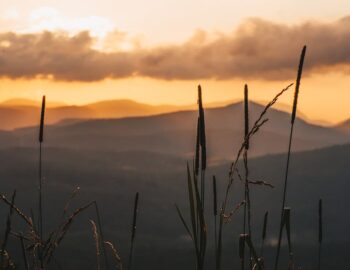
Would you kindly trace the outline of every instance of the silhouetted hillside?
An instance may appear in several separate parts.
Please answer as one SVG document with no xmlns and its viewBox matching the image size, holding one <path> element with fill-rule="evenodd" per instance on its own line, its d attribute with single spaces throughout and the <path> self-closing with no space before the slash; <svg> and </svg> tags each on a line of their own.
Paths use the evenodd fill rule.
<svg viewBox="0 0 350 270">
<path fill-rule="evenodd" d="M 45 129 L 46 145 L 50 146 L 79 149 L 94 149 L 124 151 L 149 151 L 185 157 L 191 157 L 194 147 L 194 140 L 196 132 L 197 111 L 182 111 L 147 117 L 137 117 L 118 119 L 106 119 L 81 121 L 73 120 L 55 125 L 49 126 Z M 232 158 L 232 153 L 239 148 L 243 137 L 243 110 L 242 103 L 237 103 L 225 107 L 209 109 L 206 110 L 206 127 L 208 134 L 208 153 L 212 162 Z M 252 156 L 285 152 L 289 133 L 290 114 L 276 110 L 271 110 L 267 115 L 269 121 L 261 130 L 260 135 L 252 139 Z M 296 125 L 293 150 L 297 151 L 318 148 L 342 143 L 350 141 L 350 136 L 334 129 L 317 126 L 298 119 Z M 37 127 L 17 130 L 12 133 L 14 138 L 18 140 L 18 146 L 30 146 L 36 141 Z M 263 108 L 260 104 L 251 103 L 250 110 L 251 122 L 258 117 Z M 0 143 L 0 147 L 7 146 Z M 49 118 L 51 111 L 47 113 Z"/>
<path fill-rule="evenodd" d="M 135 250 L 135 268 L 148 269 L 192 269 L 193 253 L 191 244 L 174 208 L 175 201 L 188 214 L 187 203 L 185 160 L 174 156 L 148 152 L 124 152 L 46 148 L 44 152 L 44 206 L 46 225 L 45 232 L 49 232 L 53 222 L 59 222 L 62 208 L 76 186 L 82 189 L 70 209 L 96 199 L 101 207 L 106 239 L 111 240 L 116 244 L 125 260 L 129 248 L 130 226 L 134 192 L 140 191 L 140 212 Z M 350 238 L 348 231 L 350 220 L 346 213 L 350 205 L 350 198 L 348 194 L 350 173 L 348 169 L 350 154 L 350 144 L 340 146 L 293 154 L 291 162 L 290 187 L 287 198 L 287 205 L 292 207 L 292 235 L 297 265 L 302 265 L 306 269 L 312 269 L 316 262 L 317 242 L 317 206 L 318 198 L 322 197 L 324 201 L 325 232 L 324 241 L 324 262 L 323 269 L 331 270 L 335 262 L 340 269 L 345 269 L 350 262 L 347 254 Z M 269 156 L 251 160 L 249 164 L 253 179 L 263 179 L 275 185 L 274 189 L 256 186 L 252 187 L 252 207 L 255 243 L 258 247 L 263 214 L 266 210 L 270 211 L 267 256 L 271 265 L 272 246 L 277 235 L 277 217 L 279 212 L 283 175 L 286 155 L 282 154 Z M 13 148 L 0 150 L 0 175 L 2 192 L 9 194 L 17 187 L 17 204 L 27 212 L 37 207 L 37 149 L 29 148 Z M 80 216 L 65 240 L 56 257 L 64 269 L 95 269 L 94 243 L 88 219 L 95 219 L 94 212 L 90 210 Z M 224 265 L 232 267 L 238 264 L 238 236 L 241 232 L 240 211 L 224 229 Z M 213 173 L 217 174 L 220 195 L 227 181 L 228 163 L 209 168 L 207 175 L 208 184 Z M 243 185 L 237 180 L 234 184 L 230 209 L 243 199 Z M 207 210 L 210 238 L 208 253 L 208 268 L 212 262 L 212 231 L 211 208 L 209 203 Z M 211 202 L 211 192 L 208 188 L 207 193 L 208 202 Z M 282 252 L 285 256 L 287 251 L 284 246 Z M 2 214 L 8 208 L 1 207 Z M 285 260 L 281 265 L 287 265 Z"/>
<path fill-rule="evenodd" d="M 349 135 L 350 135 L 350 119 L 348 120 L 347 120 L 335 126 L 336 129 L 340 131 Z"/>
</svg>

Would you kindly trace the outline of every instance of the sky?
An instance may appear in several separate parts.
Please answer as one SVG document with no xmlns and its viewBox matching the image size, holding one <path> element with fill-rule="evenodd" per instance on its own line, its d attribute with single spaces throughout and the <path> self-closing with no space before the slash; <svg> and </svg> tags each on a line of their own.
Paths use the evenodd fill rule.
<svg viewBox="0 0 350 270">
<path fill-rule="evenodd" d="M 151 104 L 187 104 L 196 102 L 196 86 L 200 83 L 203 89 L 205 102 L 236 100 L 242 97 L 244 84 L 248 82 L 251 98 L 257 100 L 269 100 L 280 90 L 295 80 L 300 51 L 304 43 L 308 46 L 299 104 L 299 109 L 311 119 L 335 123 L 350 118 L 348 106 L 350 77 L 350 0 L 311 0 L 305 1 L 293 0 L 248 0 L 244 1 L 222 0 L 176 0 L 139 0 L 119 1 L 115 0 L 83 1 L 1 0 L 0 5 L 0 101 L 12 98 L 24 98 L 39 99 L 44 93 L 49 99 L 70 104 L 84 104 L 100 100 L 124 98 Z M 291 104 L 293 96 L 292 90 L 282 98 L 282 102 Z"/>
</svg>

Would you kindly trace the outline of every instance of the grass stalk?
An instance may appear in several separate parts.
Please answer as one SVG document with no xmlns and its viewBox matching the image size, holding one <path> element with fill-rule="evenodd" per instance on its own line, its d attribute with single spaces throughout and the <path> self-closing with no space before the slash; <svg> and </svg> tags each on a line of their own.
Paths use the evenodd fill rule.
<svg viewBox="0 0 350 270">
<path fill-rule="evenodd" d="M 99 270 L 101 269 L 100 262 L 100 243 L 101 243 L 96 224 L 93 220 L 90 220 L 90 222 L 92 226 L 93 236 L 95 241 L 96 255 L 96 260 L 97 270 Z"/>
<path fill-rule="evenodd" d="M 235 160 L 231 163 L 228 180 L 225 193 L 223 202 L 221 206 L 220 213 L 220 221 L 218 231 L 218 246 L 217 269 L 221 270 L 222 245 L 223 228 L 224 220 L 225 215 L 230 191 L 234 181 L 234 176 L 237 171 L 237 165 L 240 158 L 245 147 L 247 139 L 253 137 L 259 130 L 268 120 L 265 116 L 269 109 L 276 103 L 280 96 L 281 96 L 294 84 L 292 83 L 277 93 L 274 97 L 265 107 L 257 119 L 254 123 L 253 127 L 250 129 L 248 134 L 238 151 L 236 155 Z"/>
<path fill-rule="evenodd" d="M 268 211 L 266 211 L 264 215 L 263 227 L 262 234 L 262 241 L 261 245 L 260 256 L 263 257 L 264 252 L 264 248 L 266 237 L 267 230 L 268 216 Z"/>
<path fill-rule="evenodd" d="M 29 270 L 29 263 L 27 257 L 24 241 L 24 238 L 21 232 L 20 237 L 20 241 L 22 254 L 24 265 L 25 270 Z"/>
<path fill-rule="evenodd" d="M 214 227 L 214 239 L 215 257 L 215 261 L 217 261 L 217 216 L 218 212 L 217 205 L 217 183 L 215 175 L 213 177 L 213 209 Z"/>
<path fill-rule="evenodd" d="M 299 92 L 300 84 L 302 73 L 305 56 L 306 50 L 306 46 L 304 46 L 301 53 L 296 83 L 295 90 L 293 106 L 292 114 L 291 119 L 291 127 L 290 131 L 288 149 L 286 167 L 285 173 L 283 193 L 282 202 L 279 232 L 277 248 L 274 269 L 277 270 L 278 268 L 281 244 L 282 233 L 283 225 L 282 226 L 283 220 L 283 215 L 285 207 L 287 191 L 288 180 L 289 170 L 290 157 L 292 144 L 292 140 L 294 127 L 295 118 L 296 118 L 297 107 Z"/>
<path fill-rule="evenodd" d="M 128 265 L 128 270 L 131 270 L 132 266 L 132 263 L 134 246 L 136 231 L 137 217 L 138 211 L 139 193 L 137 192 L 135 196 L 134 204 L 133 217 L 131 233 L 131 240 L 129 256 Z"/>
<path fill-rule="evenodd" d="M 245 174 L 244 183 L 245 181 L 244 190 L 244 198 L 245 204 L 244 203 L 243 227 L 243 234 L 246 234 L 246 230 L 248 226 L 248 234 L 252 236 L 251 225 L 251 204 L 250 195 L 249 182 L 248 178 L 249 176 L 248 161 L 249 139 L 249 109 L 248 90 L 248 86 L 249 85 L 245 84 L 244 91 L 244 143 L 245 141 L 243 158 L 244 164 Z M 242 267 L 244 270 L 245 257 L 244 255 L 243 258 Z M 250 268 L 252 268 L 251 261 L 251 256 L 249 256 Z"/>
<path fill-rule="evenodd" d="M 40 119 L 39 136 L 39 159 L 38 178 L 39 176 L 38 183 L 38 187 L 39 191 L 38 197 L 39 195 L 38 202 L 38 228 L 39 238 L 43 240 L 43 214 L 42 193 L 42 146 L 44 139 L 44 133 L 45 113 L 45 109 L 46 99 L 44 95 L 42 98 L 41 115 Z M 42 270 L 44 268 L 43 261 L 43 253 L 41 245 L 40 245 L 38 249 L 38 256 Z"/>
<path fill-rule="evenodd" d="M 322 199 L 319 200 L 318 211 L 318 270 L 321 270 L 321 259 L 323 235 L 323 204 Z"/>
<path fill-rule="evenodd" d="M 200 85 L 198 85 L 198 102 L 199 122 L 199 142 L 201 150 L 201 179 L 200 183 L 201 183 L 200 187 L 200 191 L 202 206 L 202 207 L 204 211 L 205 193 L 205 172 L 207 164 L 206 149 L 206 144 L 205 123 L 205 119 L 203 106 L 202 97 L 202 90 Z"/>
<path fill-rule="evenodd" d="M 196 270 L 202 270 L 204 266 L 204 262 L 206 249 L 207 239 L 207 230 L 202 203 L 198 186 L 196 183 L 196 176 L 194 170 L 192 179 L 188 163 L 187 165 L 187 176 L 189 197 L 190 211 L 190 215 L 192 227 L 188 226 L 186 221 L 178 206 L 175 205 L 179 216 L 188 234 L 192 240 L 194 246 L 196 258 Z M 198 217 L 198 225 L 196 221 Z"/>
<path fill-rule="evenodd" d="M 104 258 L 105 268 L 108 270 L 109 270 L 109 265 L 108 258 L 106 250 L 104 243 L 105 241 L 102 224 L 101 218 L 98 205 L 96 201 L 94 201 L 95 208 L 98 224 L 98 226 L 100 237 L 101 242 L 102 250 L 104 254 Z"/>
<path fill-rule="evenodd" d="M 12 229 L 12 224 L 13 206 L 15 202 L 16 195 L 16 191 L 15 189 L 11 198 L 11 203 L 8 215 L 7 216 L 6 226 L 5 229 L 4 238 L 1 245 L 1 254 L 0 265 L 0 269 L 4 269 L 4 258 L 5 254 L 9 236 Z"/>
</svg>

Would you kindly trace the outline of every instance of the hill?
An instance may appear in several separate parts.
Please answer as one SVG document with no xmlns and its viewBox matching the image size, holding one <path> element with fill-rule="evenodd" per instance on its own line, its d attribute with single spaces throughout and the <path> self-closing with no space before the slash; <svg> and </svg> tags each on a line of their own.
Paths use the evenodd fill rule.
<svg viewBox="0 0 350 270">
<path fill-rule="evenodd" d="M 44 199 L 45 227 L 48 234 L 54 223 L 60 222 L 62 208 L 72 192 L 78 185 L 82 191 L 72 203 L 70 210 L 96 198 L 102 211 L 102 219 L 106 239 L 111 240 L 116 244 L 125 261 L 128 254 L 133 198 L 136 191 L 140 192 L 140 205 L 138 227 L 135 250 L 135 268 L 170 269 L 192 269 L 193 253 L 191 244 L 174 208 L 175 201 L 187 213 L 188 209 L 187 204 L 185 160 L 178 157 L 151 152 L 78 150 L 57 148 L 44 148 Z M 335 263 L 342 270 L 350 263 L 346 248 L 350 243 L 350 237 L 348 230 L 350 219 L 346 214 L 350 201 L 347 191 L 349 187 L 349 178 L 348 161 L 350 157 L 350 144 L 294 154 L 291 159 L 290 187 L 287 198 L 287 205 L 292 207 L 292 234 L 296 263 L 306 269 L 312 268 L 316 264 L 317 244 L 317 199 L 322 197 L 324 201 L 325 228 L 323 269 L 333 269 Z M 260 242 L 259 237 L 262 224 L 263 213 L 268 210 L 270 214 L 266 254 L 270 265 L 274 254 L 273 246 L 277 235 L 277 219 L 282 190 L 282 182 L 286 156 L 282 154 L 251 159 L 249 163 L 252 179 L 263 179 L 273 184 L 276 188 L 252 187 L 252 205 L 254 240 L 258 247 Z M 0 175 L 2 192 L 9 194 L 16 188 L 18 205 L 28 214 L 31 208 L 36 209 L 37 189 L 37 149 L 27 148 L 0 149 Z M 94 244 L 88 219 L 96 219 L 91 208 L 76 221 L 56 256 L 63 269 L 95 269 Z M 238 236 L 241 231 L 241 212 L 237 213 L 230 224 L 225 225 L 224 238 L 224 268 L 238 266 L 237 254 Z M 215 172 L 218 180 L 220 200 L 227 180 L 228 164 L 224 163 L 209 167 L 207 182 Z M 208 265 L 212 264 L 213 244 L 211 210 L 210 203 L 207 208 L 209 230 Z M 238 180 L 234 185 L 230 205 L 234 206 L 243 199 L 243 186 Z M 211 199 L 211 192 L 208 188 L 208 203 Z M 282 250 L 283 256 L 287 253 L 285 245 Z M 2 216 L 7 208 L 0 208 Z M 10 241 L 15 245 L 19 243 Z"/>
<path fill-rule="evenodd" d="M 197 111 L 181 111 L 166 114 L 144 117 L 136 117 L 117 119 L 73 120 L 49 126 L 45 130 L 45 144 L 49 146 L 78 149 L 92 149 L 126 151 L 149 151 L 188 158 L 192 156 L 196 131 Z M 242 103 L 235 103 L 225 107 L 206 109 L 206 127 L 208 135 L 208 154 L 213 162 L 232 158 L 232 154 L 240 147 L 243 136 L 243 107 Z M 272 109 L 267 115 L 269 121 L 261 130 L 260 135 L 251 140 L 252 148 L 251 155 L 256 156 L 268 154 L 285 152 L 289 134 L 290 120 L 290 114 Z M 296 124 L 293 150 L 298 151 L 312 149 L 349 142 L 350 138 L 348 135 L 333 129 L 310 124 L 298 118 Z M 37 128 L 17 129 L 11 133 L 18 146 L 32 146 L 36 140 Z M 258 117 L 264 107 L 256 103 L 250 103 L 250 112 L 251 122 Z M 8 145 L 0 143 L 0 148 Z M 49 110 L 48 118 L 51 112 Z"/>
<path fill-rule="evenodd" d="M 335 130 L 336 129 L 342 132 L 350 135 L 350 119 L 348 120 L 347 120 L 335 126 Z"/>
</svg>

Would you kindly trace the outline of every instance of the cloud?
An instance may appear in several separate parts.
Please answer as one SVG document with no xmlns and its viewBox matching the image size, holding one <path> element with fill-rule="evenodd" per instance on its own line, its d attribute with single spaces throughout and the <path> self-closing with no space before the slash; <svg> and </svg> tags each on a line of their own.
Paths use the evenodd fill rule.
<svg viewBox="0 0 350 270">
<path fill-rule="evenodd" d="M 0 76 L 14 79 L 42 77 L 66 81 L 96 81 L 108 78 L 120 78 L 132 76 L 145 76 L 154 78 L 170 80 L 175 79 L 181 80 L 202 79 L 230 79 L 234 78 L 249 79 L 277 80 L 294 79 L 300 51 L 304 44 L 308 44 L 308 49 L 306 61 L 306 75 L 333 70 L 349 71 L 350 61 L 350 17 L 345 17 L 337 21 L 326 23 L 312 21 L 296 25 L 286 25 L 258 19 L 249 19 L 239 26 L 234 32 L 227 34 L 218 33 L 214 35 L 199 30 L 190 40 L 182 44 L 145 48 L 137 45 L 128 50 L 123 50 L 116 45 L 117 51 L 107 51 L 97 50 L 94 45 L 96 41 L 89 32 L 81 32 L 72 36 L 64 33 L 46 31 L 42 33 L 28 34 L 4 33 L 0 34 Z M 123 41 L 124 34 L 117 33 L 115 37 Z"/>
<path fill-rule="evenodd" d="M 30 13 L 28 23 L 29 27 L 27 27 L 26 31 L 31 33 L 35 32 L 44 31 L 67 31 L 71 33 L 77 33 L 82 31 L 89 28 L 90 33 L 94 36 L 104 37 L 108 33 L 114 30 L 114 25 L 109 19 L 99 16 L 77 17 L 73 19 L 66 17 L 61 14 L 59 10 L 51 7 L 41 7 L 34 10 Z"/>
</svg>

